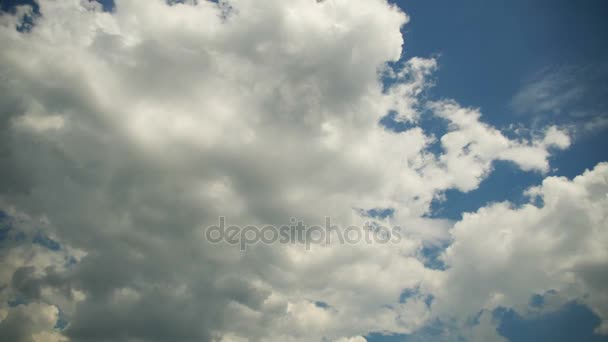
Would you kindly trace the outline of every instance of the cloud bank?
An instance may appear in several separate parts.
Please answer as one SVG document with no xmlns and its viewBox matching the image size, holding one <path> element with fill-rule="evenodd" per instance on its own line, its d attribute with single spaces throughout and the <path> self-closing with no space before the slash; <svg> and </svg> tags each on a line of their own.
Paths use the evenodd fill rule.
<svg viewBox="0 0 608 342">
<path fill-rule="evenodd" d="M 491 173 L 493 160 L 511 161 L 524 172 L 549 173 L 551 154 L 570 146 L 570 137 L 558 127 L 546 126 L 527 137 L 510 137 L 485 122 L 479 109 L 463 107 L 453 100 L 427 101 L 423 95 L 439 62 L 426 58 L 400 59 L 404 41 L 400 31 L 409 19 L 399 8 L 382 0 L 204 1 L 169 4 L 163 1 L 118 0 L 113 12 L 104 12 L 96 2 L 39 0 L 39 14 L 29 30 L 16 30 L 32 12 L 26 7 L 0 17 L 0 157 L 0 207 L 3 213 L 0 339 L 18 341 L 321 341 L 363 341 L 368 333 L 413 334 L 435 321 L 445 322 L 439 340 L 501 340 L 488 313 L 501 306 L 525 312 L 531 295 L 556 292 L 556 303 L 577 299 L 590 306 L 603 321 L 598 331 L 608 333 L 608 294 L 605 290 L 608 165 L 602 164 L 572 180 L 548 176 L 540 186 L 529 190 L 530 203 L 518 208 L 508 203 L 491 204 L 454 222 L 430 217 L 431 203 L 449 189 L 472 191 Z M 406 237 L 397 244 L 317 245 L 310 252 L 297 245 L 260 245 L 244 250 L 206 241 L 203 229 L 224 216 L 237 225 L 286 224 L 293 216 L 310 224 L 322 224 L 327 215 L 342 226 L 363 224 L 371 219 L 361 213 L 378 208 L 391 208 L 392 216 L 371 218 L 379 223 L 402 226 Z M 450 245 L 439 257 L 446 268 L 428 267 L 423 247 Z M 442 121 L 447 131 L 439 136 L 420 127 L 422 115 L 432 115 Z M 398 133 L 378 123 L 389 112 L 410 128 Z"/>
</svg>

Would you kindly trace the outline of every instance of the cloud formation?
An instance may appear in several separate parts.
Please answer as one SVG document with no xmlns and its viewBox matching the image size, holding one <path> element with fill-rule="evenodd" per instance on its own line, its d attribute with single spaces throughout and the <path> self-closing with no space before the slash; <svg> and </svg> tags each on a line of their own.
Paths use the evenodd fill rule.
<svg viewBox="0 0 608 342">
<path fill-rule="evenodd" d="M 400 61 L 403 40 L 400 29 L 409 19 L 400 9 L 381 0 L 204 1 L 169 4 L 163 1 L 117 0 L 114 12 L 104 12 L 96 2 L 39 0 L 40 14 L 29 31 L 17 30 L 27 9 L 0 16 L 0 110 L 0 204 L 10 232 L 1 243 L 0 297 L 3 301 L 0 336 L 17 341 L 135 341 L 256 341 L 363 340 L 368 333 L 413 333 L 435 320 L 454 320 L 456 332 L 446 330 L 446 340 L 482 335 L 500 339 L 486 315 L 471 329 L 465 321 L 479 312 L 503 306 L 521 309 L 531 294 L 555 289 L 566 298 L 583 299 L 605 321 L 608 312 L 601 271 L 605 268 L 607 167 L 603 164 L 573 180 L 550 177 L 529 193 L 544 201 L 515 208 L 506 203 L 491 205 L 456 222 L 430 218 L 431 202 L 448 189 L 474 190 L 491 171 L 493 160 L 508 160 L 527 172 L 549 173 L 551 152 L 569 147 L 570 137 L 557 126 L 542 127 L 530 137 L 509 137 L 483 121 L 480 111 L 449 100 L 429 102 L 421 96 L 439 62 L 421 57 Z M 375 208 L 393 208 L 393 216 L 375 219 L 378 223 L 402 226 L 406 235 L 399 244 L 313 246 L 312 252 L 296 245 L 253 246 L 246 251 L 206 242 L 203 229 L 224 216 L 237 225 L 285 224 L 293 217 L 318 225 L 328 216 L 342 227 L 365 224 L 370 218 L 360 213 Z M 442 256 L 447 270 L 426 267 L 421 250 L 425 245 L 451 244 Z M 448 131 L 439 137 L 419 126 L 421 115 L 433 115 L 443 121 Z M 398 134 L 378 123 L 389 112 L 412 127 Z M 16 231 L 23 232 L 26 240 L 39 234 L 58 243 L 60 248 L 22 242 Z M 415 294 L 402 299 L 405 289 L 416 289 Z M 518 277 L 530 277 L 530 283 L 517 282 Z"/>
</svg>

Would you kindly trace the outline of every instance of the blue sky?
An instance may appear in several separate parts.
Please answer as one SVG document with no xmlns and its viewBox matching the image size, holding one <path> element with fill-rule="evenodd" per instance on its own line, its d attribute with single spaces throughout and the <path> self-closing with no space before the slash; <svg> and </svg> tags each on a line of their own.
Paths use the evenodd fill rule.
<svg viewBox="0 0 608 342">
<path fill-rule="evenodd" d="M 591 68 L 595 74 L 604 76 L 588 79 L 589 74 L 581 75 L 580 82 L 586 87 L 595 89 L 593 96 L 584 102 L 577 99 L 570 110 L 597 110 L 599 115 L 608 116 L 608 87 L 605 81 L 608 74 L 608 46 L 602 33 L 608 32 L 608 22 L 604 19 L 608 11 L 608 2 L 596 0 L 582 2 L 538 0 L 493 1 L 465 0 L 457 3 L 441 1 L 393 1 L 410 15 L 410 21 L 403 29 L 405 40 L 404 57 L 439 55 L 440 67 L 436 74 L 436 84 L 427 95 L 433 98 L 453 98 L 464 105 L 482 108 L 483 120 L 501 128 L 506 128 L 512 124 L 530 127 L 537 120 L 568 123 L 576 121 L 566 113 L 556 114 L 550 111 L 539 113 L 518 113 L 513 107 L 513 99 L 534 75 L 547 69 L 574 68 Z M 436 204 L 437 215 L 457 219 L 463 211 L 473 211 L 485 202 L 506 200 L 521 201 L 522 190 L 541 181 L 542 175 L 522 172 L 508 163 L 498 162 L 495 166 L 495 172 L 477 189 L 466 195 L 449 189 L 446 205 Z M 568 149 L 555 154 L 552 159 L 552 166 L 557 169 L 552 174 L 571 178 L 607 159 L 608 151 L 605 147 L 608 140 L 608 130 L 604 129 L 588 134 L 576 136 L 576 142 Z"/>
<path fill-rule="evenodd" d="M 533 141 L 550 124 L 568 131 L 573 143 L 565 150 L 547 145 L 551 170 L 523 171 L 521 162 L 490 159 L 494 170 L 469 192 L 459 191 L 456 181 L 444 187 L 425 184 L 418 194 L 397 181 L 401 173 L 375 173 L 375 157 L 386 166 L 396 159 L 388 145 L 373 146 L 365 163 L 330 145 L 343 133 L 348 144 L 366 150 L 357 135 L 377 137 L 383 144 L 399 135 L 373 135 L 385 128 L 406 135 L 419 125 L 426 133 L 441 137 L 447 130 L 446 117 L 425 114 L 436 109 L 420 108 L 420 122 L 398 122 L 398 111 L 390 109 L 376 126 L 362 128 L 344 118 L 357 118 L 359 108 L 347 109 L 352 101 L 365 105 L 365 93 L 351 84 L 358 79 L 369 88 L 378 87 L 375 71 L 393 52 L 394 35 L 383 44 L 370 44 L 388 25 L 399 38 L 399 20 L 391 17 L 390 7 L 368 7 L 395 21 L 375 21 L 360 12 L 345 19 L 345 27 L 359 15 L 373 27 L 330 37 L 318 33 L 334 24 L 331 11 L 308 22 L 287 25 L 273 14 L 294 12 L 282 1 L 273 1 L 276 11 L 259 10 L 265 21 L 244 12 L 229 34 L 199 24 L 218 14 L 210 10 L 164 21 L 168 6 L 129 3 L 120 22 L 81 10 L 78 4 L 49 9 L 75 19 L 48 18 L 42 36 L 27 35 L 28 25 L 16 26 L 23 35 L 16 39 L 8 29 L 0 33 L 29 65 L 10 54 L 0 54 L 1 69 L 18 87 L 2 87 L 8 95 L 0 94 L 0 114 L 21 115 L 23 120 L 0 116 L 0 129 L 11 139 L 0 137 L 0 153 L 11 178 L 26 170 L 23 195 L 0 179 L 0 248 L 17 250 L 28 244 L 43 257 L 15 262 L 16 274 L 35 259 L 40 274 L 24 280 L 32 284 L 87 292 L 88 298 L 71 313 L 54 302 L 55 298 L 24 298 L 18 281 L 7 287 L 11 312 L 39 301 L 58 311 L 51 331 L 76 338 L 84 336 L 149 340 L 157 327 L 160 334 L 182 330 L 204 341 L 219 322 L 207 317 L 227 317 L 228 322 L 249 309 L 262 319 L 231 332 L 260 334 L 262 324 L 287 320 L 286 297 L 297 315 L 315 309 L 327 314 L 328 332 L 360 332 L 358 323 L 344 322 L 350 312 L 358 313 L 368 326 L 388 308 L 401 321 L 400 305 L 418 301 L 419 315 L 429 314 L 435 302 L 451 303 L 432 287 L 453 275 L 465 292 L 494 273 L 470 277 L 467 246 L 477 232 L 483 245 L 488 239 L 469 222 L 472 233 L 457 235 L 462 246 L 446 263 L 441 257 L 451 242 L 447 225 L 463 221 L 463 215 L 505 200 L 517 206 L 530 201 L 523 193 L 549 176 L 574 177 L 608 159 L 608 44 L 608 1 L 527 0 L 495 1 L 388 0 L 407 12 L 410 21 L 400 30 L 405 41 L 400 63 L 416 57 L 437 59 L 438 69 L 426 76 L 434 83 L 421 94 L 405 94 L 409 101 L 454 99 L 463 107 L 479 108 L 484 121 L 511 139 Z M 380 220 L 403 219 L 405 224 L 425 222 L 435 233 L 412 234 L 407 253 L 399 249 L 347 251 L 332 260 L 319 259 L 320 271 L 305 262 L 324 253 L 299 255 L 301 269 L 278 249 L 255 249 L 245 257 L 198 242 L 197 230 L 207 219 L 230 211 L 248 219 L 317 214 L 330 209 L 347 218 L 339 209 L 364 196 L 384 200 L 384 189 L 394 187 L 404 191 L 384 203 L 413 203 L 411 208 L 387 207 L 355 207 L 363 216 Z M 608 337 L 595 334 L 601 318 L 581 302 L 590 296 L 578 293 L 557 307 L 547 307 L 547 314 L 527 316 L 503 305 L 485 313 L 495 324 L 497 332 L 510 342 L 547 341 L 608 341 Z M 449 323 L 433 316 L 413 334 L 383 334 L 366 328 L 368 342 L 435 341 L 452 328 Z M 575 245 L 572 254 L 584 261 L 577 274 L 587 286 L 605 275 L 589 276 L 586 271 L 605 266 L 605 260 Z M 332 151 L 327 160 L 309 152 L 311 122 L 319 125 L 317 102 L 329 113 L 317 144 Z M 523 292 L 531 294 L 527 310 L 541 310 L 552 300 L 553 290 L 542 293 L 522 282 Z M 13 220 L 19 208 L 4 205 L 12 202 L 34 212 L 24 234 Z M 68 62 L 37 57 L 38 44 L 60 57 L 64 51 L 74 51 Z M 167 302 L 160 302 L 158 288 L 196 289 L 205 288 L 188 299 L 183 293 L 161 293 Z M 416 211 L 422 192 L 431 191 L 430 211 Z M 31 0 L 2 0 L 0 10 L 9 12 L 17 4 L 36 4 Z M 462 321 L 477 326 L 483 309 L 474 307 Z M 294 61 L 274 64 L 273 43 Z M 303 333 L 293 329 L 296 337 L 312 332 L 317 315 L 309 315 Z M 231 145 L 221 137 L 227 131 L 244 138 Z M 104 12 L 114 10 L 113 0 L 101 0 Z M 251 131 L 264 138 L 250 149 Z M 165 308 L 175 304 L 188 307 L 182 314 Z M 355 277 L 341 276 L 352 260 Z M 349 54 L 363 46 L 360 64 Z M 340 203 L 322 202 L 333 190 Z M 296 132 L 277 143 L 274 133 Z M 286 142 L 302 151 L 294 160 Z M 125 297 L 124 308 L 106 299 Z M 288 55 L 294 46 L 311 54 Z M 429 150 L 439 156 L 442 148 L 437 142 Z M 386 81 L 384 89 L 409 80 Z M 338 167 L 318 172 L 330 160 Z M 536 265 L 540 273 L 549 262 L 541 259 Z M 258 9 L 255 1 L 244 1 L 242 6 Z M 501 260 L 481 245 L 491 261 Z M 278 303 L 265 304 L 271 291 Z M 142 320 L 156 322 L 139 331 Z M 514 278 L 520 275 L 517 264 L 510 269 Z M 384 98 L 374 102 L 385 113 Z M 559 213 L 548 211 L 558 221 L 566 221 Z M 8 319 L 0 327 L 0 337 L 5 335 Z M 327 284 L 328 290 L 318 290 L 316 281 Z M 518 263 L 516 245 L 510 262 Z M 57 277 L 56 268 L 72 276 Z M 421 277 L 412 283 L 407 272 Z M 64 122 L 74 124 L 64 134 Z M 392 281 L 409 285 L 396 289 Z M 280 84 L 273 92 L 259 91 Z M 186 97 L 191 89 L 205 90 Z M 248 109 L 259 117 L 250 121 Z M 378 188 L 363 186 L 376 180 Z M 192 264 L 208 269 L 193 271 Z M 355 5 L 368 9 L 362 0 Z"/>
<path fill-rule="evenodd" d="M 447 1 L 408 0 L 392 1 L 407 12 L 411 21 L 402 29 L 405 38 L 404 59 L 419 56 L 438 56 L 441 68 L 435 73 L 436 85 L 426 95 L 432 98 L 452 97 L 464 105 L 482 108 L 483 120 L 501 128 L 507 128 L 510 124 L 529 126 L 545 121 L 569 123 L 589 120 L 575 117 L 569 113 L 577 111 L 593 111 L 599 116 L 608 116 L 608 84 L 605 79 L 608 74 L 608 46 L 605 35 L 608 30 L 608 2 L 599 0 L 577 2 L 562 0 L 543 0 L 485 1 L 479 0 Z M 495 316 L 500 321 L 499 332 L 511 342 L 535 341 L 608 341 L 608 338 L 592 334 L 599 321 L 596 316 L 582 305 L 568 304 L 557 313 L 529 321 L 509 310 Z M 541 182 L 544 176 L 538 173 L 522 171 L 509 162 L 494 161 L 494 173 L 481 183 L 480 187 L 468 193 L 452 190 L 446 191 L 446 201 L 435 202 L 432 216 L 459 219 L 462 213 L 474 211 L 489 202 L 508 201 L 518 204 L 527 200 L 522 193 L 525 189 Z M 539 74 L 544 75 L 564 68 L 577 70 L 576 82 L 566 86 L 584 86 L 584 93 L 552 110 L 521 112 L 514 105 L 514 97 Z M 608 131 L 605 127 L 589 134 L 576 135 L 574 144 L 568 149 L 557 153 L 552 158 L 553 170 L 550 174 L 571 178 L 603 161 L 608 159 Z M 375 334 L 367 337 L 370 342 L 408 341 L 418 336 L 385 336 Z M 565 89 L 556 89 L 555 96 L 561 96 Z"/>
</svg>

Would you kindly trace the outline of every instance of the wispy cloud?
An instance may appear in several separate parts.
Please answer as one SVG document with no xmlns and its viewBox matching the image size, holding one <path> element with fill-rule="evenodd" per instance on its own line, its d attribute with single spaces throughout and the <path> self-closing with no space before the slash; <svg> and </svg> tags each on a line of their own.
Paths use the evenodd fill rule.
<svg viewBox="0 0 608 342">
<path fill-rule="evenodd" d="M 608 73 L 608 67 L 604 65 L 591 65 L 587 66 L 557 66 L 547 67 L 535 73 L 524 81 L 522 86 L 512 98 L 511 106 L 516 114 L 523 115 L 534 115 L 534 121 L 558 121 L 573 127 L 578 132 L 596 131 L 608 127 L 608 88 L 602 81 Z"/>
</svg>

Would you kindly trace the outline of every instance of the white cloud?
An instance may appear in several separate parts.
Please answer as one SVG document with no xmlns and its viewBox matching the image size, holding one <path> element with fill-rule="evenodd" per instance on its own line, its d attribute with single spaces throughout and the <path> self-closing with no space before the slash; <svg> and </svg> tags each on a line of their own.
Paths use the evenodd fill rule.
<svg viewBox="0 0 608 342">
<path fill-rule="evenodd" d="M 2 321 L 0 325 L 0 336 L 4 341 L 43 342 L 59 342 L 67 340 L 58 333 L 52 331 L 58 316 L 58 310 L 56 307 L 43 304 L 33 303 L 35 304 L 23 305 L 8 309 L 7 315 Z"/>
<path fill-rule="evenodd" d="M 554 147 L 563 149 L 569 146 L 570 141 L 566 133 L 554 127 L 548 127 L 542 139 L 527 141 L 522 139 L 514 140 L 508 138 L 495 128 L 480 121 L 481 117 L 479 110 L 472 108 L 464 108 L 453 101 L 430 102 L 429 106 L 435 115 L 448 121 L 450 130 L 440 138 L 441 144 L 445 152 L 438 157 L 437 163 L 430 164 L 425 171 L 425 175 L 439 189 L 456 188 L 463 191 L 469 191 L 475 189 L 491 170 L 493 160 L 505 160 L 514 162 L 523 170 L 533 170 L 547 173 L 549 169 L 549 148 Z"/>
<path fill-rule="evenodd" d="M 591 133 L 598 133 L 606 128 L 607 115 L 606 100 L 606 89 L 603 85 L 608 71 L 605 64 L 600 63 L 579 66 L 549 66 L 540 70 L 527 79 L 522 84 L 511 100 L 511 106 L 516 113 L 532 115 L 532 125 L 542 125 L 542 123 L 560 121 L 564 125 L 568 125 L 577 138 L 585 139 Z"/>
<path fill-rule="evenodd" d="M 576 70 L 573 68 L 563 67 L 561 68 L 546 68 L 536 73 L 526 82 L 512 99 L 512 105 L 518 112 L 531 114 L 546 113 L 558 114 L 573 102 L 580 100 L 586 91 L 585 84 L 581 82 L 580 75 L 581 70 Z"/>
<path fill-rule="evenodd" d="M 353 1 L 263 1 L 241 0 L 168 5 L 162 1 L 118 0 L 114 13 L 105 13 L 88 2 L 40 0 L 41 16 L 28 34 L 14 31 L 15 17 L 2 15 L 0 65 L 0 98 L 2 159 L 0 207 L 15 207 L 32 218 L 47 217 L 43 230 L 63 245 L 59 255 L 42 249 L 32 252 L 48 262 L 23 278 L 40 289 L 41 296 L 30 296 L 31 303 L 6 310 L 44 311 L 46 307 L 60 308 L 70 323 L 61 334 L 74 341 L 104 340 L 222 340 L 301 341 L 342 338 L 357 341 L 370 332 L 411 333 L 447 310 L 429 308 L 422 295 L 430 294 L 467 312 L 487 306 L 490 299 L 465 301 L 442 292 L 453 277 L 463 289 L 478 277 L 465 278 L 467 254 L 457 246 L 472 244 L 467 250 L 492 262 L 503 258 L 466 234 L 472 217 L 466 217 L 450 233 L 451 222 L 426 217 L 432 200 L 448 189 L 473 190 L 490 173 L 493 160 L 511 160 L 523 170 L 547 172 L 550 148 L 567 148 L 570 138 L 556 127 L 543 128 L 535 139 L 511 139 L 481 120 L 481 112 L 447 101 L 426 104 L 420 97 L 438 61 L 416 57 L 392 71 L 385 62 L 399 60 L 403 41 L 400 30 L 409 18 L 396 7 L 379 0 Z M 294 245 L 254 246 L 246 251 L 205 242 L 203 230 L 224 215 L 234 224 L 284 224 L 293 216 L 310 223 L 321 223 L 326 215 L 341 226 L 366 222 L 356 209 L 395 208 L 395 214 L 381 223 L 405 226 L 403 241 L 391 245 L 313 246 L 312 252 Z M 445 119 L 450 131 L 439 138 L 417 126 L 397 135 L 377 123 L 390 110 L 398 111 L 397 119 L 416 123 L 424 106 Z M 422 244 L 444 242 L 451 238 L 455 242 L 446 259 L 454 270 L 444 271 L 428 269 L 418 258 Z M 1 277 L 4 284 L 13 280 L 18 268 L 39 259 L 19 256 Z M 498 304 L 518 303 L 531 289 L 520 287 Z M 405 288 L 420 288 L 421 295 L 401 303 L 398 298 Z M 63 267 L 64 250 L 82 258 L 68 270 Z M 602 265 L 602 256 L 577 249 L 593 266 Z M 28 338 L 40 333 L 60 334 L 48 325 L 22 335 Z M 383 91 L 379 78 L 382 74 L 396 78 L 394 85 Z M 437 138 L 445 151 L 435 155 L 429 147 Z M 17 288 L 13 284 L 2 290 L 3 299 L 12 296 Z M 18 255 L 26 246 L 11 246 L 9 254 Z M 506 220 L 515 210 L 500 204 Z M 0 322 L 2 329 L 12 329 L 13 319 Z M 542 185 L 546 203 L 551 186 Z M 494 229 L 486 240 L 501 239 Z M 506 229 L 523 229 L 502 221 Z M 499 211 L 493 207 L 481 209 L 480 213 Z M 580 279 L 591 278 L 580 269 Z M 524 209 L 541 213 L 549 209 Z"/>
<path fill-rule="evenodd" d="M 448 310 L 454 315 L 462 315 L 464 311 L 474 315 L 481 308 L 492 310 L 500 306 L 513 307 L 525 313 L 532 293 L 543 294 L 554 290 L 565 300 L 577 298 L 591 307 L 604 320 L 598 332 L 606 332 L 606 315 L 608 294 L 604 286 L 606 274 L 603 270 L 608 262 L 608 256 L 605 247 L 608 242 L 608 211 L 608 164 L 603 163 L 571 180 L 560 177 L 547 177 L 540 186 L 531 189 L 532 203 L 537 202 L 537 197 L 542 199 L 542 205 L 527 204 L 517 209 L 508 203 L 497 203 L 466 215 L 451 230 L 453 244 L 445 251 L 444 260 L 450 268 L 445 274 L 444 287 L 440 288 L 437 296 L 438 310 Z"/>
</svg>

